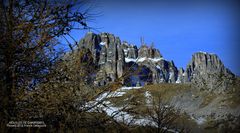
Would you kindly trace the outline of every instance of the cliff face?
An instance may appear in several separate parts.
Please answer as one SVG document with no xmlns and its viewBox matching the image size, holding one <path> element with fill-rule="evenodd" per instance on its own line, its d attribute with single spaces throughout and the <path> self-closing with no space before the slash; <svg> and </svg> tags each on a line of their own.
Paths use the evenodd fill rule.
<svg viewBox="0 0 240 133">
<path fill-rule="evenodd" d="M 235 77 L 233 73 L 228 69 L 227 69 L 219 58 L 216 54 L 211 54 L 204 52 L 199 52 L 192 55 L 192 59 L 187 66 L 185 75 L 186 74 L 188 78 L 187 80 L 186 78 L 186 82 L 190 82 L 194 84 L 196 86 L 201 89 L 207 89 L 213 91 L 217 90 L 218 91 L 222 92 L 227 90 L 229 83 L 233 82 L 234 77 Z"/>
<path fill-rule="evenodd" d="M 80 40 L 79 44 L 79 48 L 83 47 L 87 48 L 91 51 L 94 61 L 94 63 L 98 65 L 99 70 L 96 76 L 95 85 L 104 85 L 117 79 L 121 77 L 123 84 L 130 86 L 141 85 L 152 83 L 191 83 L 195 84 L 200 88 L 204 88 L 204 87 L 212 89 L 222 86 L 221 89 L 222 90 L 226 89 L 228 80 L 224 80 L 235 77 L 228 69 L 226 69 L 221 61 L 217 56 L 217 55 L 200 52 L 193 54 L 192 59 L 187 66 L 186 71 L 182 68 L 178 70 L 173 61 L 169 61 L 165 60 L 159 50 L 143 44 L 140 48 L 125 41 L 121 42 L 121 40 L 117 37 L 112 34 L 106 33 L 96 34 L 89 32 Z M 219 80 L 224 82 L 218 84 Z"/>
<path fill-rule="evenodd" d="M 84 38 L 80 40 L 79 44 L 79 48 L 83 47 L 88 48 L 91 52 L 94 59 L 95 65 L 96 63 L 99 67 L 99 71 L 96 76 L 96 81 L 95 83 L 99 85 L 103 85 L 107 83 L 108 82 L 115 81 L 117 77 L 118 78 L 122 76 L 123 72 L 124 62 L 124 54 L 120 39 L 111 34 L 107 33 L 102 33 L 98 35 L 93 33 L 88 32 Z"/>
</svg>

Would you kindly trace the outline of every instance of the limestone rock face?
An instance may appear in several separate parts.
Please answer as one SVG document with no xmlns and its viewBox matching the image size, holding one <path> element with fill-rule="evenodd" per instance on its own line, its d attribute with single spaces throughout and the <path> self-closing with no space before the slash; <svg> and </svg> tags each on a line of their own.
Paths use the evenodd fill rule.
<svg viewBox="0 0 240 133">
<path fill-rule="evenodd" d="M 149 52 L 149 48 L 146 46 L 141 46 L 138 52 L 139 58 L 144 58 L 144 57 L 148 58 L 150 56 Z"/>
<path fill-rule="evenodd" d="M 222 72 L 226 73 L 226 69 L 221 61 L 218 57 L 217 55 L 213 54 L 206 53 L 204 52 L 200 52 L 193 54 L 192 59 L 187 68 L 188 69 L 191 71 L 193 71 L 197 70 L 203 72 L 201 73 L 207 72 L 205 73 L 214 71 L 218 72 Z"/>
<path fill-rule="evenodd" d="M 82 38 L 79 43 L 79 48 L 84 47 L 88 49 L 92 52 L 93 58 L 95 63 L 97 63 L 99 59 L 99 52 L 100 52 L 99 50 L 101 49 L 99 44 L 101 40 L 101 38 L 96 34 L 90 32 L 86 34 L 83 40 Z"/>
<path fill-rule="evenodd" d="M 137 46 L 129 44 L 125 41 L 123 42 L 122 43 L 122 48 L 124 52 L 125 57 L 128 58 L 136 59 L 138 56 L 138 51 Z"/>
<path fill-rule="evenodd" d="M 142 45 L 139 49 L 138 54 L 140 59 L 141 58 L 145 58 L 143 57 L 150 58 L 160 58 L 163 56 L 161 55 L 159 50 L 152 47 L 149 47 L 145 45 Z"/>
<path fill-rule="evenodd" d="M 93 58 L 95 64 L 97 65 L 98 69 L 95 80 L 96 85 L 104 85 L 108 83 L 108 82 L 112 82 L 121 77 L 124 85 L 131 86 L 148 84 L 155 83 L 153 84 L 162 83 L 189 83 L 193 84 L 198 88 L 207 89 L 213 91 L 217 90 L 217 91 L 221 92 L 225 91 L 228 87 L 228 83 L 232 82 L 232 80 L 235 76 L 225 67 L 217 55 L 203 52 L 200 52 L 193 54 L 192 59 L 187 66 L 185 71 L 182 67 L 178 70 L 173 61 L 169 61 L 165 60 L 159 50 L 151 46 L 143 45 L 138 49 L 136 45 L 130 44 L 125 41 L 121 42 L 120 38 L 108 33 L 104 33 L 96 34 L 89 32 L 80 40 L 79 44 L 79 48 L 85 47 L 91 51 Z M 122 77 L 124 73 L 129 73 L 127 77 Z"/>
<path fill-rule="evenodd" d="M 138 57 L 138 50 L 136 46 L 132 46 L 132 45 L 128 48 L 127 57 L 128 58 L 134 58 L 134 59 Z"/>
<path fill-rule="evenodd" d="M 104 66 L 104 65 L 107 61 L 107 48 L 105 46 L 101 46 L 101 51 L 99 53 L 99 57 L 100 55 L 98 65 L 100 65 L 100 67 Z"/>
<path fill-rule="evenodd" d="M 93 56 L 95 63 L 98 64 L 99 70 L 99 71 L 96 75 L 96 79 L 99 81 L 94 83 L 98 84 L 103 85 L 109 82 L 113 81 L 118 77 L 122 76 L 124 63 L 124 55 L 120 39 L 112 34 L 107 33 L 95 34 L 91 32 L 90 32 L 86 34 L 84 38 L 80 40 L 79 44 L 79 48 L 83 47 L 88 48 L 91 52 Z"/>
<path fill-rule="evenodd" d="M 201 89 L 207 89 L 211 91 L 216 91 L 214 90 L 221 92 L 226 91 L 228 87 L 228 84 L 232 82 L 231 80 L 235 77 L 233 73 L 225 67 L 221 60 L 220 60 L 216 54 L 211 54 L 204 52 L 199 52 L 194 54 L 193 53 L 192 59 L 188 65 L 187 64 L 186 72 L 188 76 L 187 82 L 190 82 L 196 86 Z"/>
<path fill-rule="evenodd" d="M 173 61 L 167 61 L 163 59 L 164 60 L 160 60 L 159 63 L 158 61 L 156 67 L 158 70 L 160 74 L 160 78 L 158 82 L 159 83 L 165 82 L 170 83 L 176 83 L 178 71 Z"/>
<path fill-rule="evenodd" d="M 125 61 L 125 57 L 124 52 L 122 46 L 123 45 L 117 45 L 117 51 L 118 49 L 117 54 L 118 54 L 117 57 L 118 57 L 117 60 L 117 77 L 119 78 L 123 76 Z"/>
<path fill-rule="evenodd" d="M 176 83 L 182 83 L 186 82 L 185 79 L 186 74 L 185 73 L 183 68 L 181 68 L 178 70 L 178 74 Z"/>
<path fill-rule="evenodd" d="M 84 38 L 80 40 L 79 47 L 80 48 L 84 47 L 90 50 L 93 56 L 95 63 L 99 66 L 99 71 L 96 75 L 96 84 L 103 85 L 109 82 L 114 81 L 118 78 L 122 77 L 124 72 L 129 73 L 131 68 L 131 64 L 136 64 L 136 70 L 140 72 L 131 72 L 132 74 L 128 74 L 128 80 L 124 81 L 138 82 L 137 83 L 142 85 L 152 83 L 162 83 L 164 82 L 175 83 L 177 79 L 177 75 L 178 71 L 173 62 L 168 61 L 164 60 L 159 50 L 149 46 L 145 45 L 142 46 L 138 49 L 136 45 L 132 45 L 125 41 L 121 42 L 119 38 L 114 36 L 115 35 L 107 33 L 95 34 L 89 31 Z M 131 85 L 136 85 L 135 83 L 131 83 Z"/>
</svg>

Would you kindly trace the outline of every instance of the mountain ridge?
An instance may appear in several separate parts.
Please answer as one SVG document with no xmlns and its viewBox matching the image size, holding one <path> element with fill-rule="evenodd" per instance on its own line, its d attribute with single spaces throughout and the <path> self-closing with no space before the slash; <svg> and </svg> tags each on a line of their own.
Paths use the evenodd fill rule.
<svg viewBox="0 0 240 133">
<path fill-rule="evenodd" d="M 98 66 L 99 70 L 95 78 L 95 84 L 100 86 L 116 80 L 118 78 L 122 77 L 125 72 L 130 69 L 134 68 L 136 70 L 140 70 L 136 75 L 132 74 L 124 79 L 122 82 L 125 85 L 130 86 L 143 85 L 151 83 L 155 84 L 160 83 L 190 83 L 194 84 L 199 88 L 206 88 L 212 91 L 224 92 L 228 89 L 228 85 L 235 76 L 230 70 L 226 68 L 220 59 L 216 54 L 209 53 L 200 51 L 193 54 L 191 59 L 187 65 L 185 69 L 176 67 L 173 61 L 165 60 L 161 53 L 159 49 L 154 48 L 153 46 L 149 46 L 143 42 L 139 49 L 136 45 L 130 44 L 126 41 L 121 41 L 119 37 L 117 37 L 113 34 L 105 32 L 98 34 L 92 32 L 88 32 L 79 42 L 79 48 L 86 48 L 90 50 L 93 56 L 94 63 Z M 222 83 L 218 83 L 223 76 L 225 80 L 221 80 Z M 220 84 L 222 85 L 215 86 L 215 84 Z M 133 69 L 130 73 L 134 73 Z"/>
</svg>

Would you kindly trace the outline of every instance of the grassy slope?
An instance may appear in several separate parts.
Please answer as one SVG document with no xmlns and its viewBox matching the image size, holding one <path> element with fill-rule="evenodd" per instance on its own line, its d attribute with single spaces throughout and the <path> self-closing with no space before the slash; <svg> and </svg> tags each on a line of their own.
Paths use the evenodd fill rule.
<svg viewBox="0 0 240 133">
<path fill-rule="evenodd" d="M 111 98 L 109 100 L 116 106 L 121 106 L 125 104 L 129 104 L 132 109 L 130 113 L 136 112 L 143 116 L 146 110 L 146 100 L 144 94 L 147 90 L 148 91 L 153 95 L 151 96 L 156 96 L 160 94 L 164 102 L 170 102 L 174 96 L 180 96 L 187 93 L 191 93 L 191 97 L 192 99 L 197 98 L 202 98 L 201 104 L 200 104 L 199 108 L 203 108 L 211 104 L 211 103 L 218 104 L 215 106 L 222 106 L 222 104 L 224 104 L 231 108 L 234 108 L 240 105 L 240 99 L 238 91 L 234 92 L 235 93 L 223 94 L 214 94 L 214 93 L 198 91 L 197 89 L 192 89 L 190 85 L 182 84 L 159 84 L 155 85 L 148 85 L 143 88 L 134 90 L 127 90 L 125 94 L 123 96 Z M 189 118 L 189 116 L 183 114 L 179 119 L 179 123 L 183 123 L 188 125 L 189 127 L 194 128 L 197 130 L 202 129 L 207 126 L 205 123 L 204 127 L 199 127 L 194 121 Z M 221 101 L 217 101 L 220 103 L 214 103 L 213 101 L 218 98 L 218 100 L 220 96 Z M 239 90 L 239 85 L 235 86 L 236 90 Z M 210 132 L 214 131 L 212 129 L 208 129 L 209 133 Z"/>
</svg>

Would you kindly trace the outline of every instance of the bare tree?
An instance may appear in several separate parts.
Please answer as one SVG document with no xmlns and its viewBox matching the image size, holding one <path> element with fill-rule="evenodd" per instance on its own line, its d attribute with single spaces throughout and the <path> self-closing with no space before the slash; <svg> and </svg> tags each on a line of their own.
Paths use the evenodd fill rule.
<svg viewBox="0 0 240 133">
<path fill-rule="evenodd" d="M 88 8 L 83 8 L 86 1 L 78 1 L 70 0 L 64 1 L 40 0 L 0 0 L 0 15 L 1 19 L 0 36 L 0 71 L 1 77 L 0 81 L 1 87 L 1 113 L 6 112 L 1 115 L 9 118 L 14 116 L 15 97 L 20 89 L 34 89 L 36 84 L 45 80 L 45 77 L 50 70 L 52 65 L 55 63 L 60 56 L 60 53 L 55 48 L 59 43 L 56 41 L 57 37 L 64 36 L 70 36 L 69 32 L 74 29 L 81 29 L 88 28 L 86 21 L 89 17 Z"/>
<path fill-rule="evenodd" d="M 83 1 L 68 0 L 64 1 L 40 0 L 23 0 L 19 1 L 15 0 L 1 0 L 0 3 L 0 33 L 0 73 L 1 77 L 0 82 L 0 96 L 1 106 L 0 111 L 1 129 L 6 128 L 6 123 L 10 120 L 40 119 L 45 120 L 53 126 L 61 127 L 62 124 L 66 124 L 68 128 L 76 126 L 78 122 L 83 120 L 85 115 L 90 115 L 78 108 L 79 104 L 83 104 L 89 97 L 88 95 L 93 95 L 93 89 L 90 89 L 88 93 L 83 91 L 87 91 L 85 83 L 82 76 L 87 73 L 90 74 L 88 70 L 95 70 L 93 69 L 82 69 L 85 68 L 90 68 L 86 66 L 91 64 L 86 63 L 78 68 L 65 66 L 67 63 L 61 61 L 63 56 L 62 51 L 59 50 L 59 42 L 57 41 L 58 37 L 62 37 L 69 36 L 71 39 L 70 31 L 75 29 L 79 30 L 91 28 L 86 24 L 93 14 L 89 14 L 89 8 L 85 6 L 86 2 L 82 0 Z M 72 69 L 79 70 L 81 76 L 74 77 Z M 88 55 L 90 53 L 84 50 L 84 55 Z M 69 46 L 73 51 L 74 47 L 69 43 Z M 79 60 L 84 63 L 85 58 Z M 73 116 L 77 116 L 78 119 L 74 119 Z M 87 61 L 91 60 L 90 55 Z M 10 130 L 7 129 L 3 131 L 7 132 Z M 98 113 L 94 115 L 103 115 Z M 90 125 L 85 123 L 81 125 Z M 79 74 L 75 71 L 75 75 Z M 94 119 L 90 119 L 95 123 Z M 13 128 L 9 131 L 12 132 Z M 77 87 L 82 89 L 76 89 Z"/>
<path fill-rule="evenodd" d="M 171 106 L 163 101 L 160 94 L 156 96 L 158 97 L 152 97 L 152 105 L 147 107 L 147 111 L 146 116 L 149 117 L 149 118 L 152 123 L 151 127 L 152 126 L 158 127 L 157 128 L 156 132 L 158 133 L 162 133 L 176 130 L 176 127 L 174 127 L 175 123 L 178 118 L 180 114 L 178 110 L 177 110 L 172 106 Z"/>
<path fill-rule="evenodd" d="M 18 94 L 15 98 L 18 103 L 15 107 L 17 109 L 16 113 L 19 120 L 25 119 L 30 120 L 36 119 L 44 121 L 48 126 L 53 126 L 49 130 L 67 130 L 77 130 L 77 128 L 81 128 L 89 126 L 95 127 L 93 126 L 100 121 L 104 121 L 108 118 L 103 116 L 103 114 L 99 113 L 87 113 L 91 109 L 85 106 L 87 102 L 91 101 L 96 93 L 95 88 L 87 83 L 87 78 L 90 74 L 90 70 L 94 73 L 94 66 L 91 65 L 91 57 L 88 50 L 83 49 L 78 52 L 72 53 L 60 60 L 55 63 L 53 67 L 50 71 L 45 77 L 45 81 L 36 85 L 35 90 L 29 90 L 21 89 Z M 97 116 L 102 116 L 101 119 L 96 119 Z"/>
</svg>

